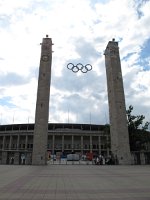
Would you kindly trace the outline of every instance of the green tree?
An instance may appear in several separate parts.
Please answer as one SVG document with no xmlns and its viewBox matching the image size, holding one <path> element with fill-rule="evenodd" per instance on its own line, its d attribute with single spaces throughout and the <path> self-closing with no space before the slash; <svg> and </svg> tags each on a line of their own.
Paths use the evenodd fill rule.
<svg viewBox="0 0 150 200">
<path fill-rule="evenodd" d="M 130 105 L 128 110 L 126 111 L 128 123 L 129 138 L 130 144 L 130 150 L 133 151 L 137 151 L 146 150 L 146 145 L 144 145 L 148 142 L 150 142 L 150 132 L 147 131 L 149 126 L 150 122 L 145 122 L 144 124 L 143 120 L 145 119 L 145 116 L 141 115 L 138 115 L 136 116 L 132 114 L 133 108 L 133 107 L 134 106 Z"/>
</svg>

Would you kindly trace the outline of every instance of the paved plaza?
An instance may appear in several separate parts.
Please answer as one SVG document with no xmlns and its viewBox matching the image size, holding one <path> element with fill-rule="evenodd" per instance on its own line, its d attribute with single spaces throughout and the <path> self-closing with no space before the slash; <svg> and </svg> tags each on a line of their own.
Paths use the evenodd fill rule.
<svg viewBox="0 0 150 200">
<path fill-rule="evenodd" d="M 85 165 L 58 165 L 36 166 L 30 166 L 0 165 L 0 200 L 119 200 L 150 200 L 150 166 L 107 166 Z"/>
</svg>

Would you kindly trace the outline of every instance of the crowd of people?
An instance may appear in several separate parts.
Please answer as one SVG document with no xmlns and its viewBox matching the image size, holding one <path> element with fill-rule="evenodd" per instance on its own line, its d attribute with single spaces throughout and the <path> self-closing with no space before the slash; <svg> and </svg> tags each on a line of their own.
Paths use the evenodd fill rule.
<svg viewBox="0 0 150 200">
<path fill-rule="evenodd" d="M 107 157 L 102 156 L 104 155 L 98 155 L 100 156 L 96 156 L 94 159 L 95 166 L 96 165 L 106 165 L 104 164 L 109 165 L 113 165 L 118 164 L 118 160 L 117 157 L 115 157 L 111 155 Z"/>
</svg>

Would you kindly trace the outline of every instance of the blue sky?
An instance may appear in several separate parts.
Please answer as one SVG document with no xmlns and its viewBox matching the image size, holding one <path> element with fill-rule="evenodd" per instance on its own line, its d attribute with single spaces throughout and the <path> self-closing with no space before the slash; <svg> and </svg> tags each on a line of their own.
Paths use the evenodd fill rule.
<svg viewBox="0 0 150 200">
<path fill-rule="evenodd" d="M 126 106 L 133 105 L 134 109 L 134 114 L 142 114 L 146 116 L 146 121 L 150 121 L 150 77 L 150 28 L 149 24 L 150 18 L 150 1 L 134 0 L 56 0 L 0 0 L 0 44 L 1 42 L 0 52 L 0 124 L 23 123 L 34 122 L 36 99 L 38 73 L 40 57 L 40 43 L 47 33 L 52 39 L 54 52 L 53 54 L 50 105 L 49 122 L 56 122 L 85 123 L 102 124 L 109 123 L 107 90 L 104 57 L 103 53 L 109 41 L 115 38 L 119 43 L 121 63 L 123 76 L 126 101 Z M 86 74 L 79 73 L 75 74 L 68 70 L 66 67 L 69 62 L 86 64 L 89 63 L 93 66 L 93 70 Z"/>
</svg>

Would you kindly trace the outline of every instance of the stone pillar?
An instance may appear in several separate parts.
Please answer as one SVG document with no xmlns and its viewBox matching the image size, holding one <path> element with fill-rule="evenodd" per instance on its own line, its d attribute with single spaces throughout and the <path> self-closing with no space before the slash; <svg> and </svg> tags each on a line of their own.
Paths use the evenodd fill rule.
<svg viewBox="0 0 150 200">
<path fill-rule="evenodd" d="M 64 135 L 62 135 L 62 152 L 64 152 Z"/>
<path fill-rule="evenodd" d="M 12 144 L 12 136 L 10 134 L 9 146 L 9 150 L 11 150 Z"/>
<path fill-rule="evenodd" d="M 20 135 L 18 135 L 17 142 L 17 150 L 19 150 L 20 137 Z"/>
<path fill-rule="evenodd" d="M 28 135 L 26 135 L 25 144 L 25 149 L 27 149 L 28 141 Z"/>
<path fill-rule="evenodd" d="M 99 155 L 101 155 L 101 138 L 100 137 L 102 136 L 98 136 L 98 140 L 99 150 Z"/>
<path fill-rule="evenodd" d="M 52 153 L 54 156 L 55 152 L 55 135 L 53 135 L 52 140 Z"/>
<path fill-rule="evenodd" d="M 26 156 L 26 163 L 24 164 L 28 165 L 31 165 L 32 163 L 32 154 L 31 153 L 27 153 Z"/>
<path fill-rule="evenodd" d="M 72 134 L 72 142 L 71 147 L 73 153 L 74 151 L 74 136 Z"/>
<path fill-rule="evenodd" d="M 81 136 L 81 153 L 83 156 L 83 136 Z"/>
<path fill-rule="evenodd" d="M 141 151 L 140 156 L 141 163 L 142 165 L 146 164 L 145 160 L 145 156 L 143 151 L 142 153 Z"/>
<path fill-rule="evenodd" d="M 92 140 L 92 136 L 90 134 L 90 153 L 94 152 L 93 151 Z"/>
<path fill-rule="evenodd" d="M 36 110 L 35 116 L 34 137 L 33 144 L 32 163 L 34 165 L 46 165 L 47 163 L 47 148 L 48 132 L 48 128 L 49 108 L 49 99 L 50 93 L 51 73 L 52 53 L 52 40 L 47 35 L 45 39 L 44 37 L 41 46 L 41 56 L 39 72 L 38 85 L 37 95 Z"/>
<path fill-rule="evenodd" d="M 107 88 L 108 94 L 109 112 L 110 123 L 111 145 L 111 149 L 112 153 L 117 159 L 120 165 L 121 164 L 131 164 L 131 157 L 129 145 L 129 137 L 127 123 L 125 99 L 122 74 L 121 67 L 119 52 L 118 41 L 117 43 L 114 39 L 111 41 L 109 41 L 104 54 L 105 56 L 106 74 L 107 76 Z"/>
<path fill-rule="evenodd" d="M 135 157 L 133 152 L 131 155 L 131 163 L 132 165 L 136 164 L 135 161 Z"/>
<path fill-rule="evenodd" d="M 5 141 L 6 137 L 4 135 L 3 137 L 3 146 L 2 148 L 4 151 L 5 147 Z"/>
<path fill-rule="evenodd" d="M 110 137 L 106 136 L 107 140 L 106 138 L 107 142 L 107 156 L 109 156 L 109 150 L 110 150 L 108 145 L 109 143 L 108 144 L 109 139 L 108 138 Z"/>
<path fill-rule="evenodd" d="M 19 152 L 15 152 L 14 157 L 14 163 L 15 165 L 19 165 Z"/>
<path fill-rule="evenodd" d="M 3 151 L 2 154 L 2 164 L 7 164 L 7 151 Z"/>
</svg>

